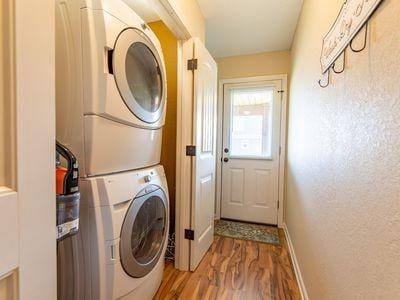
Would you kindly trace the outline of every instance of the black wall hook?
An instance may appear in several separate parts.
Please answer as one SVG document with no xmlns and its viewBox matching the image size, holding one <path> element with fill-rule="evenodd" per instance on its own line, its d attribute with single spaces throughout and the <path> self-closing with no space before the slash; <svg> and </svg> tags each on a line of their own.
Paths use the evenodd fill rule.
<svg viewBox="0 0 400 300">
<path fill-rule="evenodd" d="M 368 30 L 368 22 L 365 23 L 364 34 L 364 42 L 363 46 L 359 49 L 354 49 L 353 45 L 354 39 L 358 36 L 356 36 L 351 40 L 350 44 L 350 48 L 353 52 L 358 53 L 362 51 L 366 48 L 367 44 Z"/>
<path fill-rule="evenodd" d="M 330 68 L 322 75 L 326 75 L 324 74 L 328 73 L 327 76 L 327 82 L 324 84 L 320 83 L 322 82 L 321 78 L 318 82 L 319 86 L 323 88 L 325 88 L 329 86 L 330 80 Z"/>
<path fill-rule="evenodd" d="M 335 69 L 336 65 L 336 61 L 332 66 L 332 71 L 333 69 L 334 73 L 339 74 L 344 72 L 346 65 L 346 48 L 343 52 L 342 68 L 340 71 L 338 71 Z"/>
</svg>

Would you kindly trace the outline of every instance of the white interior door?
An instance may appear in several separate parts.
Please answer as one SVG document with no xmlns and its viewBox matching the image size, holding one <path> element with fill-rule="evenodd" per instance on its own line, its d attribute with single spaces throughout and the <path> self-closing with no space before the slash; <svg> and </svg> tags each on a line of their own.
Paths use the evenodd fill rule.
<svg viewBox="0 0 400 300">
<path fill-rule="evenodd" d="M 281 105 L 281 97 L 280 92 L 283 84 L 279 81 L 266 81 L 230 84 L 224 84 L 224 101 L 222 179 L 221 218 L 268 224 L 277 224 L 278 216 L 279 170 Z"/>
<path fill-rule="evenodd" d="M 213 241 L 214 229 L 215 182 L 216 164 L 216 127 L 217 105 L 217 66 L 214 60 L 200 40 L 194 39 L 194 57 L 197 61 L 197 69 L 193 70 L 193 143 L 196 147 L 196 154 L 193 158 L 192 179 L 192 201 L 191 214 L 192 228 L 194 231 L 194 240 L 191 241 L 190 250 L 190 269 L 193 270 L 196 268 Z"/>
</svg>

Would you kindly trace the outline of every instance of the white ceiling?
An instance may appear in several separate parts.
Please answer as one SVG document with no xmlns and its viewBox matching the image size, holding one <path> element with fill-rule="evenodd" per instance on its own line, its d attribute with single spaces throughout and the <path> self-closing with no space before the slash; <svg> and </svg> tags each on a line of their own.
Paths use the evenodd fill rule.
<svg viewBox="0 0 400 300">
<path fill-rule="evenodd" d="M 303 0 L 198 0 L 201 9 L 206 21 L 206 46 L 214 57 L 222 57 L 272 51 L 286 50 L 290 49 L 302 4 Z"/>
<path fill-rule="evenodd" d="M 159 16 L 157 14 L 152 7 L 149 0 L 124 0 L 124 2 L 134 10 L 144 21 L 148 23 L 160 20 Z"/>
</svg>

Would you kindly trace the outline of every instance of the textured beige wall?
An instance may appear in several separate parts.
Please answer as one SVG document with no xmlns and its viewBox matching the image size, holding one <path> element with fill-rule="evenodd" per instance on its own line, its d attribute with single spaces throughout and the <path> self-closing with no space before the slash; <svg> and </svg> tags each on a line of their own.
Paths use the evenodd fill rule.
<svg viewBox="0 0 400 300">
<path fill-rule="evenodd" d="M 358 54 L 348 51 L 348 61 L 346 71 L 342 74 L 333 76 L 331 86 L 323 90 L 316 84 L 321 75 L 319 60 L 322 39 L 334 20 L 343 0 L 306 0 L 303 9 L 292 52 L 291 92 L 289 126 L 287 199 L 286 220 L 310 299 L 400 299 L 400 86 L 400 0 L 385 0 L 371 21 L 367 50 Z"/>
<path fill-rule="evenodd" d="M 290 51 L 280 51 L 278 52 L 270 52 L 248 55 L 235 56 L 216 59 L 218 66 L 218 75 L 219 79 L 224 79 L 240 77 L 247 77 L 267 75 L 286 74 L 290 72 Z"/>
</svg>

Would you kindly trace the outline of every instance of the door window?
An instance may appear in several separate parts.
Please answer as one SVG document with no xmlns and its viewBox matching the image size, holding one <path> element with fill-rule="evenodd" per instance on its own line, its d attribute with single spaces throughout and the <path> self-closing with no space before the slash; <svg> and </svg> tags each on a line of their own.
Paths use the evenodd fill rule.
<svg viewBox="0 0 400 300">
<path fill-rule="evenodd" d="M 126 74 L 129 87 L 130 90 L 137 103 L 145 110 L 149 112 L 156 112 L 160 107 L 162 96 L 162 81 L 160 68 L 157 61 L 152 52 L 144 43 L 136 42 L 131 45 L 128 49 L 125 61 Z"/>
<path fill-rule="evenodd" d="M 231 89 L 231 119 L 230 146 L 230 156 L 239 157 L 244 157 L 267 158 L 271 157 L 272 133 L 273 100 L 274 96 L 274 91 L 272 87 L 258 87 L 256 88 L 237 88 Z"/>
</svg>

